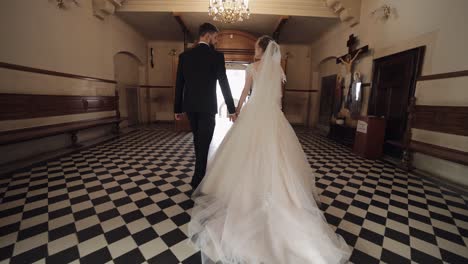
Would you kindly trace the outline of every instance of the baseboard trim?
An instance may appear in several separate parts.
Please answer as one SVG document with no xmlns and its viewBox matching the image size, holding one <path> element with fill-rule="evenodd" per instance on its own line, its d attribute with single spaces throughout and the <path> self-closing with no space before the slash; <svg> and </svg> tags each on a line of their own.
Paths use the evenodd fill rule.
<svg viewBox="0 0 468 264">
<path fill-rule="evenodd" d="M 462 185 L 460 183 L 456 182 L 450 180 L 426 171 L 418 169 L 415 169 L 411 171 L 411 172 L 416 175 L 428 179 L 437 184 L 448 189 L 451 189 L 456 191 L 465 196 L 468 196 L 468 186 Z"/>
<path fill-rule="evenodd" d="M 468 196 L 468 186 L 461 185 L 460 183 L 456 182 L 450 180 L 426 171 L 414 168 L 409 172 L 415 175 L 426 179 L 436 184 L 452 190 L 462 194 L 463 195 Z M 400 169 L 404 171 L 406 169 L 401 166 L 401 162 L 397 159 L 389 156 L 385 156 L 380 159 L 384 162 L 391 164 Z"/>
<path fill-rule="evenodd" d="M 5 164 L 0 165 L 0 178 L 5 178 L 10 176 L 14 174 L 22 172 L 40 164 L 46 162 L 59 158 L 63 156 L 72 154 L 107 142 L 120 137 L 125 136 L 138 130 L 137 129 L 131 128 L 125 128 L 117 135 L 110 135 L 101 137 L 83 142 L 80 142 L 80 147 L 69 147 L 45 153 L 42 153 L 36 156 Z"/>
</svg>

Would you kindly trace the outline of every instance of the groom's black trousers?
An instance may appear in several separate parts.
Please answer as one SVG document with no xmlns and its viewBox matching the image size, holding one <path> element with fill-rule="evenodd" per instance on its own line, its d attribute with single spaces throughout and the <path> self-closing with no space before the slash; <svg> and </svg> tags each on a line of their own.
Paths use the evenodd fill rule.
<svg viewBox="0 0 468 264">
<path fill-rule="evenodd" d="M 209 149 L 210 144 L 213 136 L 215 125 L 215 113 L 188 112 L 187 116 L 190 122 L 194 140 L 194 146 L 196 161 L 195 165 L 195 169 L 191 184 L 193 189 L 195 190 L 201 182 L 206 172 L 207 161 Z"/>
</svg>

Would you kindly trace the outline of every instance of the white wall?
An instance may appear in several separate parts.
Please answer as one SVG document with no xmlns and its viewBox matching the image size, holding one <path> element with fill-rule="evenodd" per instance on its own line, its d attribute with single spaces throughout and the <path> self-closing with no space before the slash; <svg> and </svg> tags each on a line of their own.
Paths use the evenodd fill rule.
<svg viewBox="0 0 468 264">
<path fill-rule="evenodd" d="M 445 1 L 441 0 L 414 0 L 410 1 L 396 0 L 385 1 L 381 0 L 362 0 L 360 24 L 351 29 L 346 24 L 340 24 L 326 33 L 317 41 L 312 44 L 312 60 L 314 67 L 326 57 L 342 55 L 347 52 L 346 42 L 350 34 L 356 34 L 360 40 L 360 46 L 369 45 L 374 52 L 360 61 L 355 69 L 367 74 L 365 81 L 370 81 L 369 77 L 372 69 L 372 59 L 408 49 L 422 45 L 428 45 L 422 74 L 449 72 L 467 68 L 468 60 L 468 53 L 464 51 L 468 43 L 468 34 L 463 34 L 466 30 L 465 26 L 468 22 L 465 11 L 468 7 L 468 2 L 464 0 Z M 394 15 L 387 21 L 380 21 L 369 15 L 372 11 L 385 3 L 389 4 L 396 10 Z"/>
<path fill-rule="evenodd" d="M 142 62 L 146 62 L 146 39 L 117 17 L 109 16 L 104 21 L 93 16 L 92 0 L 79 0 L 79 7 L 70 2 L 68 9 L 58 9 L 55 1 L 3 0 L 0 4 L 0 62 L 15 64 L 54 71 L 100 78 L 114 80 L 114 54 L 123 51 L 134 54 Z M 55 76 L 4 69 L 0 69 L 0 93 L 9 93 L 55 95 L 108 96 L 114 96 L 115 84 Z M 7 156 L 1 155 L 0 164 L 10 162 L 42 153 L 70 146 L 69 134 L 0 147 L 0 153 L 11 153 Z M 0 121 L 0 131 L 11 130 L 108 117 L 115 116 L 115 111 L 106 111 L 62 116 Z M 95 138 L 109 133 L 109 126 L 80 132 L 78 135 L 79 141 Z"/>
<path fill-rule="evenodd" d="M 282 44 L 281 47 L 283 57 L 287 57 L 287 63 L 286 72 L 287 78 L 286 89 L 307 90 L 312 89 L 310 81 L 311 80 L 310 69 L 310 46 L 304 45 Z M 286 92 L 284 95 L 284 113 L 289 122 L 296 124 L 306 125 L 308 113 L 307 112 L 309 101 L 309 93 L 305 92 Z"/>
<path fill-rule="evenodd" d="M 148 44 L 148 52 L 152 47 L 154 51 L 154 68 L 151 68 L 150 61 L 150 56 L 148 55 L 147 65 L 148 73 L 148 84 L 156 86 L 171 86 L 175 85 L 174 80 L 175 73 L 177 69 L 177 65 L 172 65 L 178 62 L 177 61 L 178 56 L 184 51 L 184 45 L 183 41 L 150 41 Z M 161 89 L 154 88 L 150 89 L 151 103 L 150 111 L 151 121 L 172 121 L 174 118 L 173 107 L 174 89 L 169 89 L 165 88 Z M 175 50 L 176 55 L 172 56 L 172 50 Z M 146 95 L 146 90 L 142 92 Z M 146 108 L 143 112 L 147 112 Z"/>
<path fill-rule="evenodd" d="M 92 76 L 108 79 L 114 79 L 113 55 L 121 51 L 128 51 L 139 57 L 141 61 L 146 61 L 146 39 L 116 16 L 109 16 L 103 21 L 93 15 L 92 0 L 78 0 L 80 6 L 76 6 L 71 2 L 68 8 L 63 10 L 56 7 L 55 1 L 3 0 L 0 4 L 0 35 L 3 39 L 0 43 L 0 61 L 27 66 L 81 75 Z"/>
<path fill-rule="evenodd" d="M 367 45 L 371 48 L 372 52 L 358 61 L 355 69 L 363 74 L 363 82 L 371 82 L 372 66 L 373 59 L 420 46 L 426 46 L 426 50 L 423 67 L 423 75 L 441 73 L 464 70 L 468 70 L 468 53 L 466 49 L 468 45 L 468 36 L 466 27 L 468 20 L 466 13 L 468 9 L 468 0 L 413 0 L 409 1 L 399 0 L 362 0 L 360 24 L 353 28 L 340 24 L 324 34 L 319 40 L 312 44 L 312 71 L 320 73 L 320 62 L 328 57 L 342 55 L 347 52 L 346 41 L 350 34 L 357 35 L 360 40 L 359 46 Z M 416 91 L 417 103 L 431 105 L 449 105 L 453 106 L 468 105 L 468 93 L 466 89 L 466 83 L 461 80 L 466 78 L 418 82 Z M 415 155 L 415 163 L 418 168 L 428 171 L 456 182 L 468 185 L 468 167 L 441 160 L 438 160 L 438 169 L 436 170 L 429 164 L 434 164 L 432 160 L 422 155 Z M 463 151 L 468 151 L 468 138 L 425 131 L 417 131 L 413 137 L 413 139 L 446 147 L 457 145 Z M 379 21 L 369 15 L 373 10 L 387 3 L 396 11 L 387 21 Z M 370 90 L 365 93 L 365 102 L 370 94 Z M 364 105 L 362 114 L 366 113 L 367 105 Z M 337 68 L 335 72 L 339 72 L 342 70 Z M 313 83 L 319 82 L 313 79 Z"/>
</svg>

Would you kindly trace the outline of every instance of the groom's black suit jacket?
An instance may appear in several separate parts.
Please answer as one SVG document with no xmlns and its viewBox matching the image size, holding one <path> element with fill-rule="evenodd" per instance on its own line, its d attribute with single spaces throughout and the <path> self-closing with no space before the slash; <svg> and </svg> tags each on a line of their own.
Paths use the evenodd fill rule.
<svg viewBox="0 0 468 264">
<path fill-rule="evenodd" d="M 199 44 L 199 45 L 180 54 L 177 73 L 174 113 L 190 112 L 209 113 L 217 114 L 217 107 L 216 84 L 218 79 L 229 113 L 235 113 L 235 108 L 226 73 L 224 54 L 217 51 L 205 44 Z"/>
</svg>

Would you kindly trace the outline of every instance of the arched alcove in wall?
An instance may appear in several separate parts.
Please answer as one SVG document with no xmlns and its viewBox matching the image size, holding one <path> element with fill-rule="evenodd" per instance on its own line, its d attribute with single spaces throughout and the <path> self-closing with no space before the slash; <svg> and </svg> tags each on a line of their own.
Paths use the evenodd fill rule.
<svg viewBox="0 0 468 264">
<path fill-rule="evenodd" d="M 116 87 L 119 97 L 119 108 L 121 117 L 125 119 L 125 121 L 121 123 L 123 127 L 137 125 L 142 121 L 141 108 L 140 92 L 138 88 L 141 81 L 144 77 L 144 63 L 133 53 L 125 51 L 115 53 L 114 58 L 114 76 L 117 83 Z"/>
<path fill-rule="evenodd" d="M 341 69 L 336 63 L 336 57 L 330 56 L 322 59 L 315 65 L 311 65 L 314 70 L 312 74 L 313 80 L 313 87 L 317 88 L 318 92 L 312 95 L 312 105 L 311 114 L 310 118 L 311 126 L 320 128 L 327 131 L 328 127 L 324 127 L 319 124 L 320 109 L 322 92 L 322 78 L 335 75 L 339 73 Z"/>
</svg>

